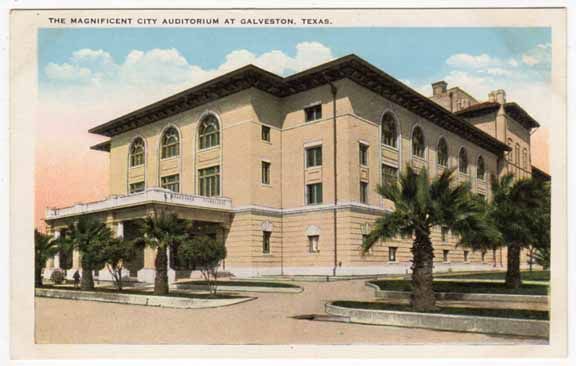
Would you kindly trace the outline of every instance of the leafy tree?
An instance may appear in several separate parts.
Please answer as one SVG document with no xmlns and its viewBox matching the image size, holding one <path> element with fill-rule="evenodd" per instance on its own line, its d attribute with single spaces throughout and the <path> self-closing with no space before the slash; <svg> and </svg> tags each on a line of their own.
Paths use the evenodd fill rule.
<svg viewBox="0 0 576 366">
<path fill-rule="evenodd" d="M 40 232 L 36 228 L 34 232 L 35 240 L 35 287 L 43 287 L 42 278 L 42 270 L 46 264 L 47 260 L 53 256 L 58 252 L 59 248 L 58 243 L 51 238 L 53 237 Z"/>
<path fill-rule="evenodd" d="M 156 269 L 154 287 L 154 294 L 159 295 L 165 295 L 169 293 L 168 278 L 168 263 L 167 248 L 177 246 L 187 239 L 188 235 L 188 225 L 186 221 L 178 217 L 178 215 L 172 212 L 166 212 L 162 209 L 159 213 L 155 212 L 152 216 L 148 216 L 141 224 L 140 231 L 142 237 L 136 241 L 139 244 L 143 244 L 151 248 L 156 249 L 155 267 Z"/>
<path fill-rule="evenodd" d="M 183 242 L 179 249 L 179 254 L 191 263 L 194 263 L 195 267 L 200 270 L 205 281 L 207 282 L 210 294 L 215 296 L 217 289 L 217 271 L 221 261 L 225 259 L 226 255 L 226 248 L 223 242 L 204 235 L 198 235 L 200 236 L 195 236 Z"/>
<path fill-rule="evenodd" d="M 430 238 L 431 228 L 439 226 L 446 227 L 464 240 L 478 241 L 480 237 L 489 237 L 498 236 L 497 232 L 486 220 L 485 205 L 473 197 L 467 184 L 455 184 L 452 170 L 448 170 L 431 180 L 426 169 L 421 169 L 419 173 L 407 166 L 405 173 L 401 174 L 398 183 L 392 183 L 378 187 L 378 193 L 395 204 L 395 210 L 391 213 L 387 213 L 377 219 L 373 228 L 363 243 L 363 251 L 368 251 L 378 239 L 388 240 L 398 235 L 413 238 L 412 253 L 412 289 L 411 306 L 418 311 L 432 311 L 436 309 L 433 288 L 433 267 L 434 249 Z"/>
<path fill-rule="evenodd" d="M 101 255 L 106 262 L 105 266 L 111 275 L 118 291 L 122 291 L 123 279 L 123 275 L 126 263 L 136 256 L 136 249 L 133 241 L 118 239 L 114 239 L 102 244 L 100 251 Z"/>
<path fill-rule="evenodd" d="M 542 241 L 549 243 L 549 207 L 547 218 L 545 209 L 547 192 L 544 182 L 536 179 L 515 179 L 512 174 L 508 174 L 499 179 L 492 177 L 492 184 L 493 200 L 489 209 L 489 214 L 492 221 L 496 226 L 502 237 L 502 244 L 507 246 L 507 262 L 506 285 L 510 288 L 517 288 L 521 287 L 520 257 L 521 249 L 534 245 L 542 246 Z"/>
<path fill-rule="evenodd" d="M 93 271 L 99 269 L 104 265 L 105 259 L 102 255 L 102 247 L 107 243 L 114 240 L 112 232 L 104 223 L 90 217 L 85 216 L 81 216 L 77 222 L 70 224 L 64 234 L 57 240 L 65 250 L 77 250 L 80 254 L 82 271 L 81 290 L 94 290 Z"/>
<path fill-rule="evenodd" d="M 550 253 L 551 251 L 549 246 L 547 247 L 540 247 L 536 248 L 534 255 L 534 259 L 535 263 L 543 267 L 544 270 L 548 270 L 550 267 L 550 262 L 551 258 Z"/>
</svg>

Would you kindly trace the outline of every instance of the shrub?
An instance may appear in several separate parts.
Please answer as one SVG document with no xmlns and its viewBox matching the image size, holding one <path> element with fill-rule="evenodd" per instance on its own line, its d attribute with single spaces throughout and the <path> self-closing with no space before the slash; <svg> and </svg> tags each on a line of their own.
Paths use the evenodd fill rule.
<svg viewBox="0 0 576 366">
<path fill-rule="evenodd" d="M 65 275 L 63 270 L 57 268 L 56 270 L 55 268 L 50 277 L 51 281 L 55 284 L 59 284 L 58 285 L 63 283 L 65 279 Z"/>
<path fill-rule="evenodd" d="M 207 284 L 211 295 L 215 295 L 217 290 L 218 268 L 221 262 L 226 256 L 226 248 L 223 242 L 206 236 L 196 236 L 182 243 L 180 251 L 182 257 L 194 264 L 197 269 L 199 269 Z"/>
</svg>

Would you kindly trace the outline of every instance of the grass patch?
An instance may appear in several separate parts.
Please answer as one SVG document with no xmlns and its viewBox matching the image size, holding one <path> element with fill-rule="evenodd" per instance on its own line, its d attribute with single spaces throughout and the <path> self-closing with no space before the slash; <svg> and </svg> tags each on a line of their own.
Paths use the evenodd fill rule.
<svg viewBox="0 0 576 366">
<path fill-rule="evenodd" d="M 433 291 L 438 292 L 475 293 L 500 294 L 527 295 L 548 295 L 548 287 L 543 285 L 533 284 L 524 284 L 518 289 L 510 289 L 506 287 L 504 283 L 472 282 L 462 282 L 436 281 L 433 284 Z M 390 291 L 412 291 L 411 280 L 381 280 L 369 282 L 378 286 L 381 290 Z"/>
<path fill-rule="evenodd" d="M 460 274 L 461 275 L 456 274 L 438 277 L 441 278 L 469 279 L 475 279 L 498 280 L 505 281 L 505 272 L 491 272 L 487 273 L 482 273 Z M 550 271 L 533 271 L 531 272 L 522 272 L 522 280 L 531 281 L 550 281 Z"/>
<path fill-rule="evenodd" d="M 216 286 L 222 286 L 257 287 L 282 288 L 301 288 L 297 285 L 275 282 L 269 282 L 247 281 L 219 281 Z M 176 284 L 197 285 L 206 286 L 208 282 L 201 280 L 195 280 L 191 281 L 187 281 L 179 282 Z"/>
<path fill-rule="evenodd" d="M 142 295 L 151 296 L 155 296 L 176 297 L 180 298 L 203 299 L 229 299 L 246 298 L 246 296 L 242 296 L 223 294 L 209 295 L 211 294 L 190 294 L 178 292 L 170 292 L 166 295 L 157 295 L 152 292 L 134 289 L 123 289 L 121 292 L 116 289 L 108 288 L 94 288 L 96 289 L 87 292 L 107 293 L 114 294 Z M 39 289 L 50 289 L 72 291 L 84 291 L 79 288 L 70 287 L 66 286 L 61 286 L 45 285 Z"/>
<path fill-rule="evenodd" d="M 548 311 L 542 311 L 518 309 L 496 309 L 474 308 L 446 307 L 439 307 L 438 311 L 428 312 L 434 314 L 457 315 L 479 316 L 503 318 L 541 320 L 549 320 L 549 316 Z M 343 301 L 336 301 L 331 304 L 337 306 L 356 309 L 381 310 L 396 311 L 415 312 L 410 305 L 382 303 L 378 302 Z"/>
</svg>

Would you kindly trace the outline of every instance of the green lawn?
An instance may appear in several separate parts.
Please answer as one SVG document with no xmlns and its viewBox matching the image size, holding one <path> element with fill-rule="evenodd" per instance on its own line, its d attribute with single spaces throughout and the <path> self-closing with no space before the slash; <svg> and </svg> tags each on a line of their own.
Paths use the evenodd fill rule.
<svg viewBox="0 0 576 366">
<path fill-rule="evenodd" d="M 234 295 L 222 294 L 217 293 L 214 297 L 209 294 L 192 294 L 184 293 L 180 292 L 170 291 L 168 295 L 155 295 L 153 292 L 149 291 L 133 289 L 123 289 L 120 293 L 117 289 L 109 288 L 95 288 L 92 292 L 124 294 L 142 295 L 153 296 L 165 296 L 174 297 L 191 298 L 202 299 L 206 298 L 215 299 L 225 299 L 244 298 L 247 296 L 238 296 Z M 81 291 L 81 288 L 76 288 L 69 286 L 61 286 L 45 285 L 40 289 L 51 289 L 71 291 Z"/>
<path fill-rule="evenodd" d="M 500 280 L 504 281 L 505 277 L 505 272 L 489 272 L 485 273 L 476 273 L 462 274 L 442 275 L 437 278 L 444 278 L 467 279 L 477 279 L 496 280 Z M 522 280 L 529 281 L 550 281 L 550 271 L 534 271 L 530 272 L 526 272 L 522 272 Z"/>
<path fill-rule="evenodd" d="M 435 292 L 477 293 L 513 294 L 520 295 L 547 295 L 548 291 L 548 287 L 543 285 L 533 284 L 524 284 L 518 289 L 508 289 L 504 283 L 476 282 L 462 282 L 436 281 L 432 284 Z M 412 291 L 410 280 L 380 280 L 369 282 L 376 285 L 382 290 L 395 291 Z"/>
<path fill-rule="evenodd" d="M 492 317 L 521 319 L 542 320 L 549 320 L 549 315 L 547 311 L 541 311 L 517 309 L 495 309 L 473 308 L 445 307 L 439 307 L 438 311 L 432 312 L 433 313 L 451 315 L 466 315 Z M 401 311 L 414 312 L 410 305 L 394 304 L 375 302 L 345 301 L 335 301 L 332 305 L 349 308 L 376 310 Z"/>
<path fill-rule="evenodd" d="M 301 287 L 291 284 L 276 282 L 270 282 L 248 281 L 218 281 L 217 284 L 219 286 L 233 286 L 258 287 L 281 288 L 299 288 Z M 190 281 L 186 281 L 178 282 L 178 284 L 201 285 L 207 285 L 207 281 L 197 280 Z"/>
</svg>

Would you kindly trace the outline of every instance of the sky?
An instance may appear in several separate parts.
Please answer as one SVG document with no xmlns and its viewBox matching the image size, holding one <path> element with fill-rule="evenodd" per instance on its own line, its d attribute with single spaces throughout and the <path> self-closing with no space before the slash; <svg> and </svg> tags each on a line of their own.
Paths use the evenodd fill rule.
<svg viewBox="0 0 576 366">
<path fill-rule="evenodd" d="M 38 35 L 38 93 L 36 165 L 36 222 L 40 225 L 46 206 L 66 206 L 77 202 L 101 199 L 108 195 L 107 154 L 87 149 L 106 138 L 88 134 L 88 129 L 147 104 L 247 64 L 252 63 L 277 74 L 285 76 L 351 53 L 356 54 L 426 96 L 431 96 L 431 82 L 446 80 L 448 87 L 459 86 L 481 101 L 486 100 L 488 92 L 497 89 L 505 89 L 508 101 L 516 101 L 539 121 L 543 127 L 533 135 L 533 163 L 548 171 L 548 146 L 551 85 L 551 34 L 549 28 L 366 28 L 74 28 L 40 29 Z"/>
</svg>

